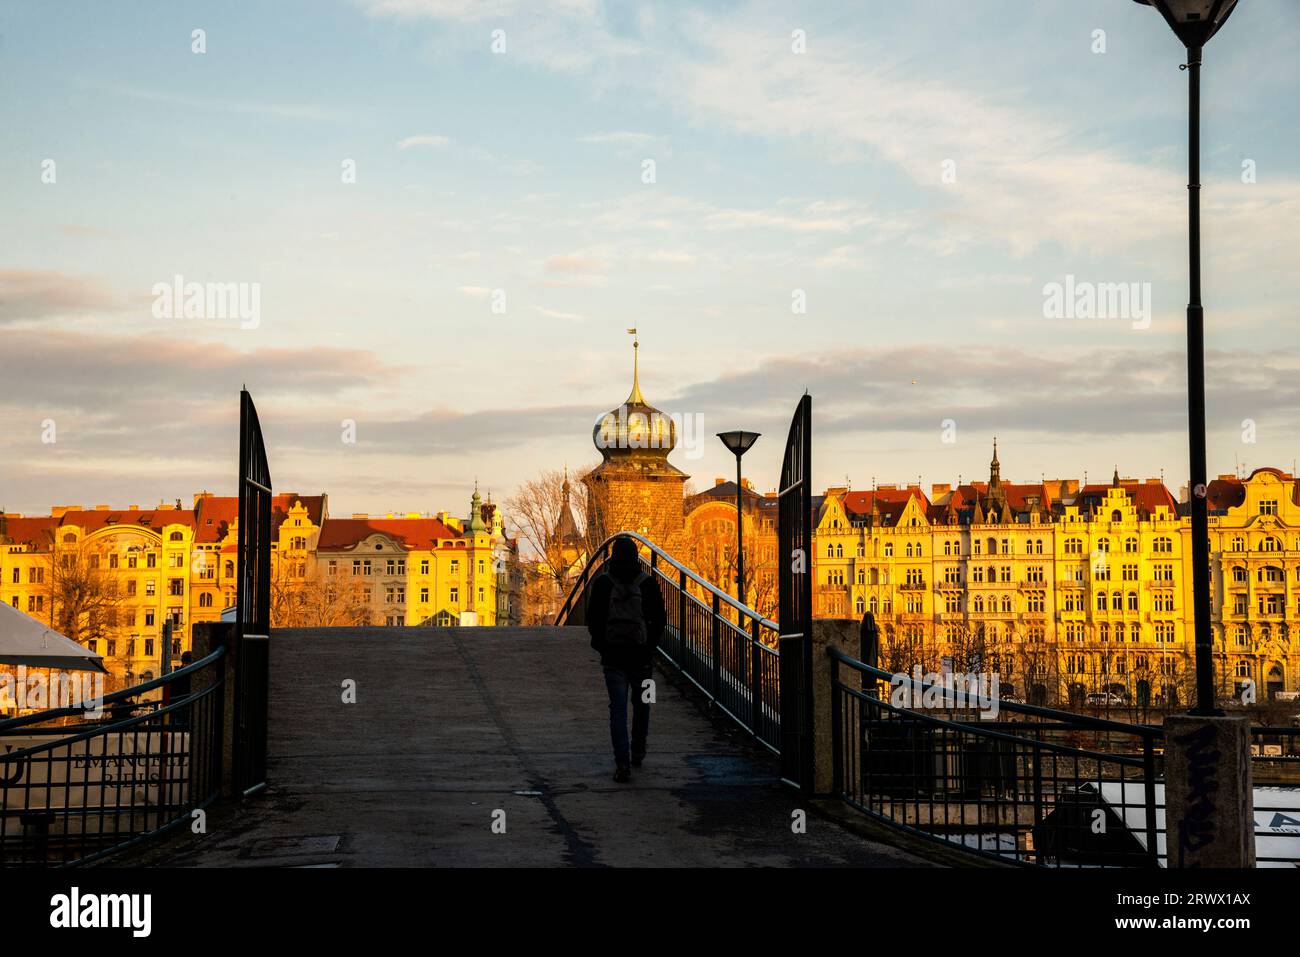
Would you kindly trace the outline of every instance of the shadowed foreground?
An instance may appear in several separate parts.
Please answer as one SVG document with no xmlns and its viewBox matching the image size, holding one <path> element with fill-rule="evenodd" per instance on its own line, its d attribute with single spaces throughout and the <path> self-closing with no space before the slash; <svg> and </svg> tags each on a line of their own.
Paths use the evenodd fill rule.
<svg viewBox="0 0 1300 957">
<path fill-rule="evenodd" d="M 925 863 L 903 851 L 867 841 L 810 812 L 805 835 L 791 833 L 791 812 L 802 804 L 796 794 L 776 784 L 775 761 L 740 732 L 713 720 L 657 670 L 658 699 L 652 710 L 649 755 L 630 785 L 613 784 L 605 693 L 598 661 L 582 630 L 569 628 L 364 629 L 274 632 L 271 653 L 270 789 L 236 814 L 214 814 L 208 836 L 179 835 L 150 855 L 153 863 L 176 866 L 905 866 Z M 342 682 L 356 681 L 356 704 L 342 704 Z M 492 833 L 495 809 L 506 811 L 506 834 Z"/>
</svg>

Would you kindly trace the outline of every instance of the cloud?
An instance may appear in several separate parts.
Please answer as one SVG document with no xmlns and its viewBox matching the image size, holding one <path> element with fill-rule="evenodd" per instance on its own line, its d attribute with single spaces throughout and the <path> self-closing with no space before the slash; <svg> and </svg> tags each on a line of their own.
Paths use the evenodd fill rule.
<svg viewBox="0 0 1300 957">
<path fill-rule="evenodd" d="M 537 311 L 542 315 L 548 318 L 557 319 L 574 322 L 580 322 L 584 321 L 584 317 L 579 314 L 559 311 L 545 308 L 538 306 Z"/>
<path fill-rule="evenodd" d="M 95 311 L 116 311 L 127 307 L 126 299 L 111 292 L 104 280 L 98 277 L 76 275 L 53 270 L 19 269 L 0 269 L 0 323 L 25 320 L 37 320 Z"/>
<path fill-rule="evenodd" d="M 604 273 L 607 269 L 607 264 L 596 258 L 575 253 L 570 255 L 561 255 L 549 257 L 543 264 L 543 268 L 548 272 L 583 274 L 597 274 Z"/>
<path fill-rule="evenodd" d="M 117 87 L 114 92 L 119 95 L 138 100 L 182 106 L 193 109 L 244 114 L 264 115 L 289 119 L 320 120 L 333 120 L 341 117 L 337 111 L 311 105 L 228 100 L 219 98 L 201 98 L 166 92 L 127 87 Z"/>
<path fill-rule="evenodd" d="M 417 147 L 431 147 L 438 148 L 447 146 L 452 142 L 448 137 L 428 134 L 408 136 L 397 143 L 398 150 L 405 150 Z"/>
</svg>

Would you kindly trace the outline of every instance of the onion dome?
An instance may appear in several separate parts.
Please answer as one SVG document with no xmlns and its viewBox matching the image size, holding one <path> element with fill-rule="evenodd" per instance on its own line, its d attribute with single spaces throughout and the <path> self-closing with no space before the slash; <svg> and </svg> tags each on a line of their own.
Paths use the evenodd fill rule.
<svg viewBox="0 0 1300 957">
<path fill-rule="evenodd" d="M 634 374 L 631 392 L 623 404 L 600 417 L 593 430 L 593 442 L 606 461 L 617 458 L 666 458 L 676 445 L 677 437 L 676 425 L 669 416 L 649 404 L 642 393 L 639 384 L 638 342 L 634 340 Z"/>
</svg>

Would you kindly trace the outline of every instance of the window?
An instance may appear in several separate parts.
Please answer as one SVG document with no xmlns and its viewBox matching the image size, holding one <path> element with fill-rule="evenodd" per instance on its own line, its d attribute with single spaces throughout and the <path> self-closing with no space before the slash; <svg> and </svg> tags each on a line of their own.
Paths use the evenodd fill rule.
<svg viewBox="0 0 1300 957">
<path fill-rule="evenodd" d="M 211 608 L 213 605 L 213 594 L 206 592 L 200 594 L 199 599 L 199 606 L 203 608 Z"/>
<path fill-rule="evenodd" d="M 145 595 L 148 597 L 152 597 L 156 595 L 156 580 L 150 579 L 145 582 Z"/>
<path fill-rule="evenodd" d="M 429 560 L 425 559 L 420 561 L 420 574 L 427 576 L 429 573 Z"/>
<path fill-rule="evenodd" d="M 452 603 L 459 603 L 459 590 L 456 586 L 449 589 L 449 598 Z"/>
<path fill-rule="evenodd" d="M 884 553 L 885 557 L 893 557 L 893 542 L 886 542 L 884 548 Z"/>
<path fill-rule="evenodd" d="M 151 552 L 146 557 L 146 567 L 151 569 L 157 567 L 157 554 Z"/>
<path fill-rule="evenodd" d="M 173 578 L 168 580 L 168 594 L 172 596 L 179 596 L 184 594 L 184 579 L 178 578 Z"/>
<path fill-rule="evenodd" d="M 1131 612 L 1137 612 L 1139 609 L 1139 600 L 1137 592 L 1129 592 L 1127 595 L 1127 610 Z"/>
<path fill-rule="evenodd" d="M 1064 554 L 1082 554 L 1083 548 L 1082 540 L 1078 538 L 1070 538 L 1065 540 L 1064 545 Z"/>
<path fill-rule="evenodd" d="M 1096 609 L 1099 611 L 1107 611 L 1107 594 L 1104 592 L 1098 592 L 1096 596 Z"/>
<path fill-rule="evenodd" d="M 155 611 L 152 609 L 146 609 L 144 615 L 144 622 L 145 626 L 150 627 L 154 626 L 155 622 Z"/>
<path fill-rule="evenodd" d="M 1154 553 L 1172 553 L 1172 540 L 1168 537 L 1157 537 L 1153 542 L 1152 549 Z"/>
<path fill-rule="evenodd" d="M 1260 550 L 1266 552 L 1281 551 L 1281 546 L 1279 540 L 1271 536 L 1263 538 L 1260 544 Z"/>
<path fill-rule="evenodd" d="M 972 581 L 978 583 L 982 583 L 985 581 L 984 572 L 984 568 L 981 566 L 976 566 L 971 570 L 972 574 Z"/>
<path fill-rule="evenodd" d="M 420 590 L 420 596 L 419 601 L 422 603 L 428 603 L 429 599 L 429 587 L 422 587 Z"/>
<path fill-rule="evenodd" d="M 1125 539 L 1124 546 L 1124 551 L 1127 553 L 1137 553 L 1139 549 L 1139 543 L 1137 538 L 1133 537 L 1129 537 Z"/>
<path fill-rule="evenodd" d="M 1259 510 L 1259 514 L 1264 515 L 1278 515 L 1278 500 L 1261 500 Z"/>
</svg>

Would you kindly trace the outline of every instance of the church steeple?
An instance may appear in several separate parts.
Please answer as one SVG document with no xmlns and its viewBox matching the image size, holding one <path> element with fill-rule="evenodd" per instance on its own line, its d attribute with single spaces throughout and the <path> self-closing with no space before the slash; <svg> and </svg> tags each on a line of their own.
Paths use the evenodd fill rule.
<svg viewBox="0 0 1300 957">
<path fill-rule="evenodd" d="M 481 532 L 487 530 L 487 526 L 482 517 L 482 500 L 478 488 L 477 479 L 471 501 L 471 512 L 469 526 L 470 532 Z"/>
<path fill-rule="evenodd" d="M 633 346 L 634 350 L 634 373 L 632 389 L 624 403 L 629 406 L 638 405 L 648 405 L 640 389 L 639 382 L 639 340 L 636 336 L 636 328 L 630 328 L 628 332 L 634 336 Z"/>
<path fill-rule="evenodd" d="M 990 464 L 990 473 L 989 486 L 992 488 L 1000 484 L 1000 464 L 997 453 L 997 441 L 995 436 L 993 442 L 993 455 Z"/>
<path fill-rule="evenodd" d="M 1116 464 L 1112 479 L 1112 485 L 1116 487 L 1120 486 L 1120 477 L 1119 477 L 1117 465 Z"/>
</svg>

